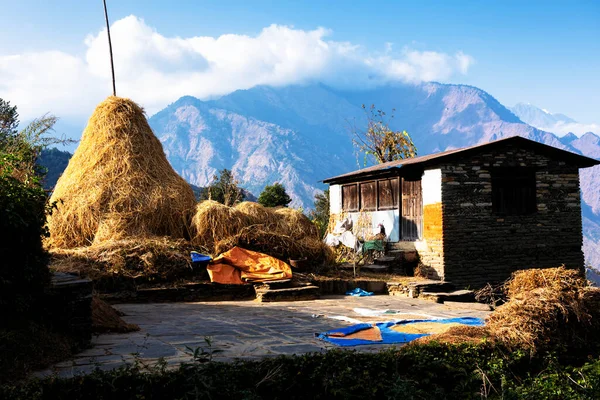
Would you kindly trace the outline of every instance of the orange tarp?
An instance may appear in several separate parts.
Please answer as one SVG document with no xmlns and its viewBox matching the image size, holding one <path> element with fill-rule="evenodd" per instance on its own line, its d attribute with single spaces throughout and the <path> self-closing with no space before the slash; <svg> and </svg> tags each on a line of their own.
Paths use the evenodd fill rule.
<svg viewBox="0 0 600 400">
<path fill-rule="evenodd" d="M 292 279 L 292 268 L 286 263 L 280 260 L 265 254 L 247 250 L 239 247 L 235 247 L 230 250 L 216 257 L 207 268 L 211 281 L 224 284 L 243 284 L 247 282 L 262 282 L 283 279 Z"/>
</svg>

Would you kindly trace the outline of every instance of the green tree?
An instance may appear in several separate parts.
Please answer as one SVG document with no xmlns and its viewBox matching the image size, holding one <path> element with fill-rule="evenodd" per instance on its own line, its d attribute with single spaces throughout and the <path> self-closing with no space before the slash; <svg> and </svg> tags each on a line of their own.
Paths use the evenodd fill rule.
<svg viewBox="0 0 600 400">
<path fill-rule="evenodd" d="M 245 197 L 243 189 L 238 186 L 238 182 L 234 177 L 231 170 L 225 169 L 219 171 L 219 175 L 214 175 L 212 183 L 207 187 L 202 190 L 200 197 L 201 200 L 213 200 L 219 202 L 228 206 L 232 206 L 239 202 L 243 201 Z"/>
<path fill-rule="evenodd" d="M 314 205 L 314 209 L 309 212 L 309 217 L 318 228 L 322 238 L 325 234 L 326 230 L 329 223 L 330 211 L 330 206 L 329 189 L 327 189 L 322 193 L 317 193 L 315 196 Z"/>
<path fill-rule="evenodd" d="M 3 317 L 0 326 L 5 326 L 16 321 L 24 320 L 35 312 L 39 312 L 43 289 L 49 278 L 48 257 L 42 245 L 42 238 L 48 234 L 46 228 L 47 196 L 41 185 L 44 172 L 36 163 L 37 157 L 47 144 L 61 142 L 46 136 L 57 120 L 55 116 L 45 115 L 37 119 L 19 131 L 16 107 L 0 99 L 0 185 L 0 230 L 3 234 L 3 239 L 0 243 L 0 258 L 2 266 L 0 270 L 0 313 Z"/>
<path fill-rule="evenodd" d="M 367 125 L 366 129 L 359 129 L 355 125 L 351 127 L 353 145 L 357 151 L 357 157 L 360 152 L 364 155 L 364 165 L 366 165 L 370 157 L 377 163 L 383 163 L 416 156 L 417 150 L 408 132 L 404 131 L 394 131 L 388 126 L 394 116 L 395 108 L 388 119 L 385 112 L 376 108 L 372 104 L 368 109 L 363 103 L 362 107 L 365 113 L 367 120 Z"/>
<path fill-rule="evenodd" d="M 18 115 L 16 106 L 11 106 L 10 102 L 0 99 L 0 146 L 7 141 L 7 139 L 12 137 L 17 134 L 17 128 L 19 124 Z"/>
<path fill-rule="evenodd" d="M 273 207 L 282 206 L 287 207 L 292 200 L 286 191 L 284 186 L 277 182 L 272 185 L 267 185 L 264 189 L 260 194 L 258 198 L 258 203 L 266 207 Z"/>
</svg>

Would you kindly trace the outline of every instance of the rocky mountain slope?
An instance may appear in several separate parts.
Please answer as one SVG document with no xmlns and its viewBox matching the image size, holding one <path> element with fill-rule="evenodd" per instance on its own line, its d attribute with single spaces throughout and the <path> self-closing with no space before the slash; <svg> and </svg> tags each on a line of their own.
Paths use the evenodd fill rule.
<svg viewBox="0 0 600 400">
<path fill-rule="evenodd" d="M 395 108 L 395 116 L 389 124 L 395 129 L 405 129 L 411 134 L 420 155 L 484 142 L 510 136 L 519 135 L 557 147 L 596 157 L 600 157 L 597 136 L 591 134 L 578 138 L 574 135 L 561 138 L 527 124 L 483 90 L 471 86 L 425 83 L 421 84 L 389 86 L 367 90 L 338 90 L 322 85 L 292 86 L 279 88 L 259 87 L 232 93 L 217 100 L 203 101 L 188 96 L 180 99 L 150 118 L 150 124 L 163 144 L 166 154 L 176 170 L 193 185 L 206 186 L 216 171 L 228 167 L 247 189 L 257 196 L 265 185 L 278 181 L 284 185 L 294 200 L 293 206 L 312 207 L 314 194 L 324 188 L 319 180 L 359 168 L 364 160 L 357 160 L 351 144 L 351 127 L 364 125 L 365 119 L 361 104 L 372 104 L 389 113 Z M 600 264 L 600 171 L 596 169 L 582 170 L 582 195 L 584 203 L 585 256 L 596 265 Z"/>
</svg>

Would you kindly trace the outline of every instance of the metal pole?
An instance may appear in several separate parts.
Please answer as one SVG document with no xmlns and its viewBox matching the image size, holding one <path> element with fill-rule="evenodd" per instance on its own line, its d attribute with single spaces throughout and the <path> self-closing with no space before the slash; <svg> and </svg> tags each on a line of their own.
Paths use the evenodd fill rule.
<svg viewBox="0 0 600 400">
<path fill-rule="evenodd" d="M 105 17 L 107 30 L 110 58 L 111 66 L 112 78 L 113 96 L 116 96 L 116 90 L 115 75 L 113 59 L 112 45 L 111 42 L 110 29 L 108 15 L 107 11 L 106 0 L 103 0 Z"/>
</svg>

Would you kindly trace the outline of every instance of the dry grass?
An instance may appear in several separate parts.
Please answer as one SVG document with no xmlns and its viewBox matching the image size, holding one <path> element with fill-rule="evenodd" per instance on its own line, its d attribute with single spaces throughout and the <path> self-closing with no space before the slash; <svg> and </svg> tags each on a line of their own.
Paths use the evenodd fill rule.
<svg viewBox="0 0 600 400">
<path fill-rule="evenodd" d="M 94 333 L 105 333 L 109 332 L 118 333 L 125 333 L 135 331 L 139 331 L 140 329 L 136 324 L 129 324 L 121 319 L 122 314 L 105 302 L 97 297 L 92 297 L 92 329 Z"/>
<path fill-rule="evenodd" d="M 453 343 L 477 343 L 484 339 L 494 343 L 498 343 L 510 349 L 526 349 L 532 353 L 553 349 L 572 351 L 587 350 L 591 344 L 595 343 L 600 332 L 600 289 L 590 287 L 582 274 L 578 271 L 560 267 L 547 269 L 531 269 L 516 272 L 504 285 L 505 290 L 509 297 L 507 302 L 499 307 L 488 316 L 485 327 L 455 327 L 444 333 L 420 339 L 415 343 L 434 341 Z"/>
<path fill-rule="evenodd" d="M 331 250 L 318 239 L 310 238 L 296 239 L 290 236 L 269 230 L 265 230 L 264 225 L 251 225 L 240 230 L 236 235 L 228 237 L 215 244 L 215 253 L 221 253 L 227 251 L 235 246 L 239 246 L 247 249 L 264 253 L 285 261 L 305 257 L 312 263 L 329 262 L 332 258 Z"/>
<path fill-rule="evenodd" d="M 209 200 L 198 203 L 196 212 L 192 220 L 192 243 L 201 245 L 209 249 L 214 253 L 216 243 L 235 235 L 250 224 L 250 219 L 246 214 L 234 208 L 229 207 L 215 201 Z"/>
<path fill-rule="evenodd" d="M 77 273 L 81 276 L 85 276 L 95 281 L 108 278 L 118 278 L 122 277 L 131 279 L 144 278 L 144 280 L 157 280 L 170 281 L 193 273 L 189 254 L 191 250 L 201 250 L 183 239 L 175 240 L 166 237 L 142 238 L 136 238 L 103 242 L 92 246 L 73 249 L 54 249 L 50 250 L 52 257 L 50 268 L 57 271 L 72 273 Z"/>
<path fill-rule="evenodd" d="M 454 327 L 464 326 L 463 324 L 457 323 L 447 323 L 425 322 L 413 322 L 415 323 L 403 324 L 398 324 L 394 325 L 391 329 L 398 332 L 410 334 L 439 334 L 444 333 Z"/>
<path fill-rule="evenodd" d="M 173 169 L 167 160 L 160 142 L 155 136 L 148 124 L 142 109 L 131 100 L 111 96 L 99 105 L 91 116 L 80 143 L 64 173 L 58 181 L 51 199 L 57 202 L 57 208 L 49 218 L 48 223 L 51 236 L 47 245 L 56 248 L 73 248 L 133 237 L 164 236 L 183 238 L 188 235 L 189 215 L 196 203 L 192 189 Z"/>
<path fill-rule="evenodd" d="M 493 340 L 486 327 L 463 325 L 451 327 L 443 333 L 439 333 L 417 339 L 408 345 L 416 345 L 434 342 L 452 344 L 458 344 L 465 343 L 478 344 L 485 340 Z"/>
<path fill-rule="evenodd" d="M 279 208 L 274 211 L 275 215 L 279 217 L 278 226 L 278 230 L 281 234 L 285 234 L 298 239 L 310 238 L 319 240 L 320 236 L 317 226 L 307 217 L 304 214 L 297 210 L 289 208 Z"/>
<path fill-rule="evenodd" d="M 510 300 L 495 310 L 488 318 L 487 326 L 492 335 L 510 347 L 526 348 L 532 351 L 553 347 L 571 347 L 584 346 L 587 341 L 597 335 L 598 331 L 594 325 L 600 316 L 598 291 L 589 287 L 584 277 L 577 271 L 562 267 L 547 269 L 533 269 L 516 272 L 505 286 Z"/>
<path fill-rule="evenodd" d="M 589 285 L 581 272 L 576 270 L 560 267 L 558 268 L 536 269 L 530 269 L 516 272 L 512 276 L 505 284 L 506 293 L 509 298 L 513 298 L 517 296 L 522 295 L 532 290 L 542 288 L 549 290 L 556 295 L 577 292 Z"/>
<path fill-rule="evenodd" d="M 258 203 L 245 201 L 247 202 L 241 202 L 234 206 L 235 209 L 241 212 L 246 215 L 249 221 L 249 225 L 263 225 L 267 228 L 272 228 L 277 226 L 279 221 L 278 217 L 275 213 L 274 209 L 269 208 L 265 207 Z"/>
</svg>

